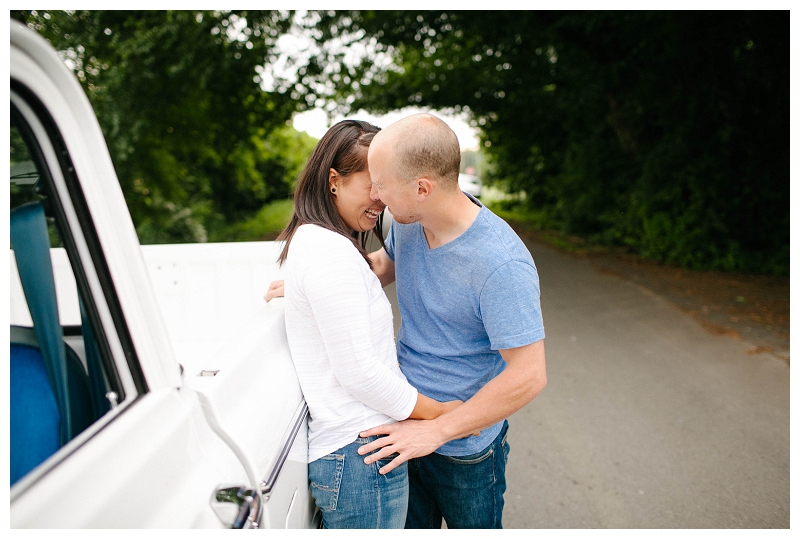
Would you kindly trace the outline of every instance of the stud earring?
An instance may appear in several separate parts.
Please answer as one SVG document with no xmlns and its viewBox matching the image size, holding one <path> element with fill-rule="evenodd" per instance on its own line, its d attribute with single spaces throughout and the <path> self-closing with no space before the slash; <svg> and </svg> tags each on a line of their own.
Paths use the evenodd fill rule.
<svg viewBox="0 0 800 539">
<path fill-rule="evenodd" d="M 332 194 L 336 194 L 336 187 L 331 187 L 330 191 Z"/>
</svg>

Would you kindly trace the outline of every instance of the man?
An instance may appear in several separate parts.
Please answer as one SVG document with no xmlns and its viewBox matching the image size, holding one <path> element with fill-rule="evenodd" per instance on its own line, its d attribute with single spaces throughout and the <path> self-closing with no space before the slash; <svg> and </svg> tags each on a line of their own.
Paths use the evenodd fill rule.
<svg viewBox="0 0 800 539">
<path fill-rule="evenodd" d="M 370 254 L 375 271 L 384 287 L 395 280 L 402 321 L 397 343 L 398 361 L 409 382 L 424 394 L 441 401 L 462 400 L 464 404 L 432 421 L 408 420 L 371 429 L 360 436 L 386 435 L 358 450 L 361 455 L 380 450 L 364 459 L 367 464 L 397 454 L 382 470 L 386 472 L 409 460 L 410 499 L 406 528 L 441 528 L 443 517 L 449 528 L 501 528 L 507 454 L 507 418 L 537 396 L 546 384 L 543 322 L 540 308 L 538 275 L 531 255 L 511 228 L 477 201 L 457 188 L 461 152 L 455 134 L 443 121 L 429 114 L 417 114 L 396 122 L 376 134 L 368 153 L 373 198 L 386 204 L 395 221 L 386 241 L 387 248 Z"/>
</svg>

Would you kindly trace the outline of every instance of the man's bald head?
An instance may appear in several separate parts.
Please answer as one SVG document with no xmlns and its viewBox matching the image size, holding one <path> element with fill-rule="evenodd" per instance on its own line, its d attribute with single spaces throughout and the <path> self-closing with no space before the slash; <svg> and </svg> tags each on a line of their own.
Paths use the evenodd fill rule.
<svg viewBox="0 0 800 539">
<path fill-rule="evenodd" d="M 394 175 L 403 182 L 410 182 L 424 176 L 430 178 L 444 187 L 457 188 L 460 165 L 460 149 L 457 137 L 450 127 L 440 119 L 430 114 L 420 113 L 402 119 L 388 126 L 377 134 L 371 144 L 375 151 L 388 151 Z"/>
</svg>

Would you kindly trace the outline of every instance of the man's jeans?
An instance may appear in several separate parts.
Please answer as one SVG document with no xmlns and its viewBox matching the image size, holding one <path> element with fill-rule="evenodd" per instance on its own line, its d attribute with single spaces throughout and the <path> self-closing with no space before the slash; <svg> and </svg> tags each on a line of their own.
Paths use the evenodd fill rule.
<svg viewBox="0 0 800 539">
<path fill-rule="evenodd" d="M 435 453 L 409 461 L 410 500 L 405 528 L 441 528 L 443 517 L 449 529 L 466 528 L 476 529 L 502 528 L 503 496 L 506 489 L 505 470 L 509 449 L 507 441 L 508 422 L 505 421 L 501 432 L 487 448 L 473 455 L 454 457 L 440 455 Z"/>
<path fill-rule="evenodd" d="M 364 456 L 357 454 L 357 448 L 378 439 L 373 436 L 366 438 L 360 437 L 346 446 L 310 463 L 308 470 L 312 494 L 322 513 L 324 528 L 354 529 L 403 528 L 406 518 L 409 491 L 408 466 L 405 462 L 384 476 L 378 473 L 379 468 L 389 463 L 392 459 L 382 459 L 369 465 L 364 464 Z"/>
</svg>

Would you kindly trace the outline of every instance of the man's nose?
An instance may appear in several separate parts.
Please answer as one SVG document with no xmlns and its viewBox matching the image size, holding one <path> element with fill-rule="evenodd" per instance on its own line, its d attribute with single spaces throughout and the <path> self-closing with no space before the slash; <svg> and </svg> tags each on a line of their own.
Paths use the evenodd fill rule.
<svg viewBox="0 0 800 539">
<path fill-rule="evenodd" d="M 380 197 L 378 193 L 378 190 L 375 184 L 372 184 L 371 187 L 370 193 L 370 197 L 372 201 L 379 201 Z"/>
</svg>

